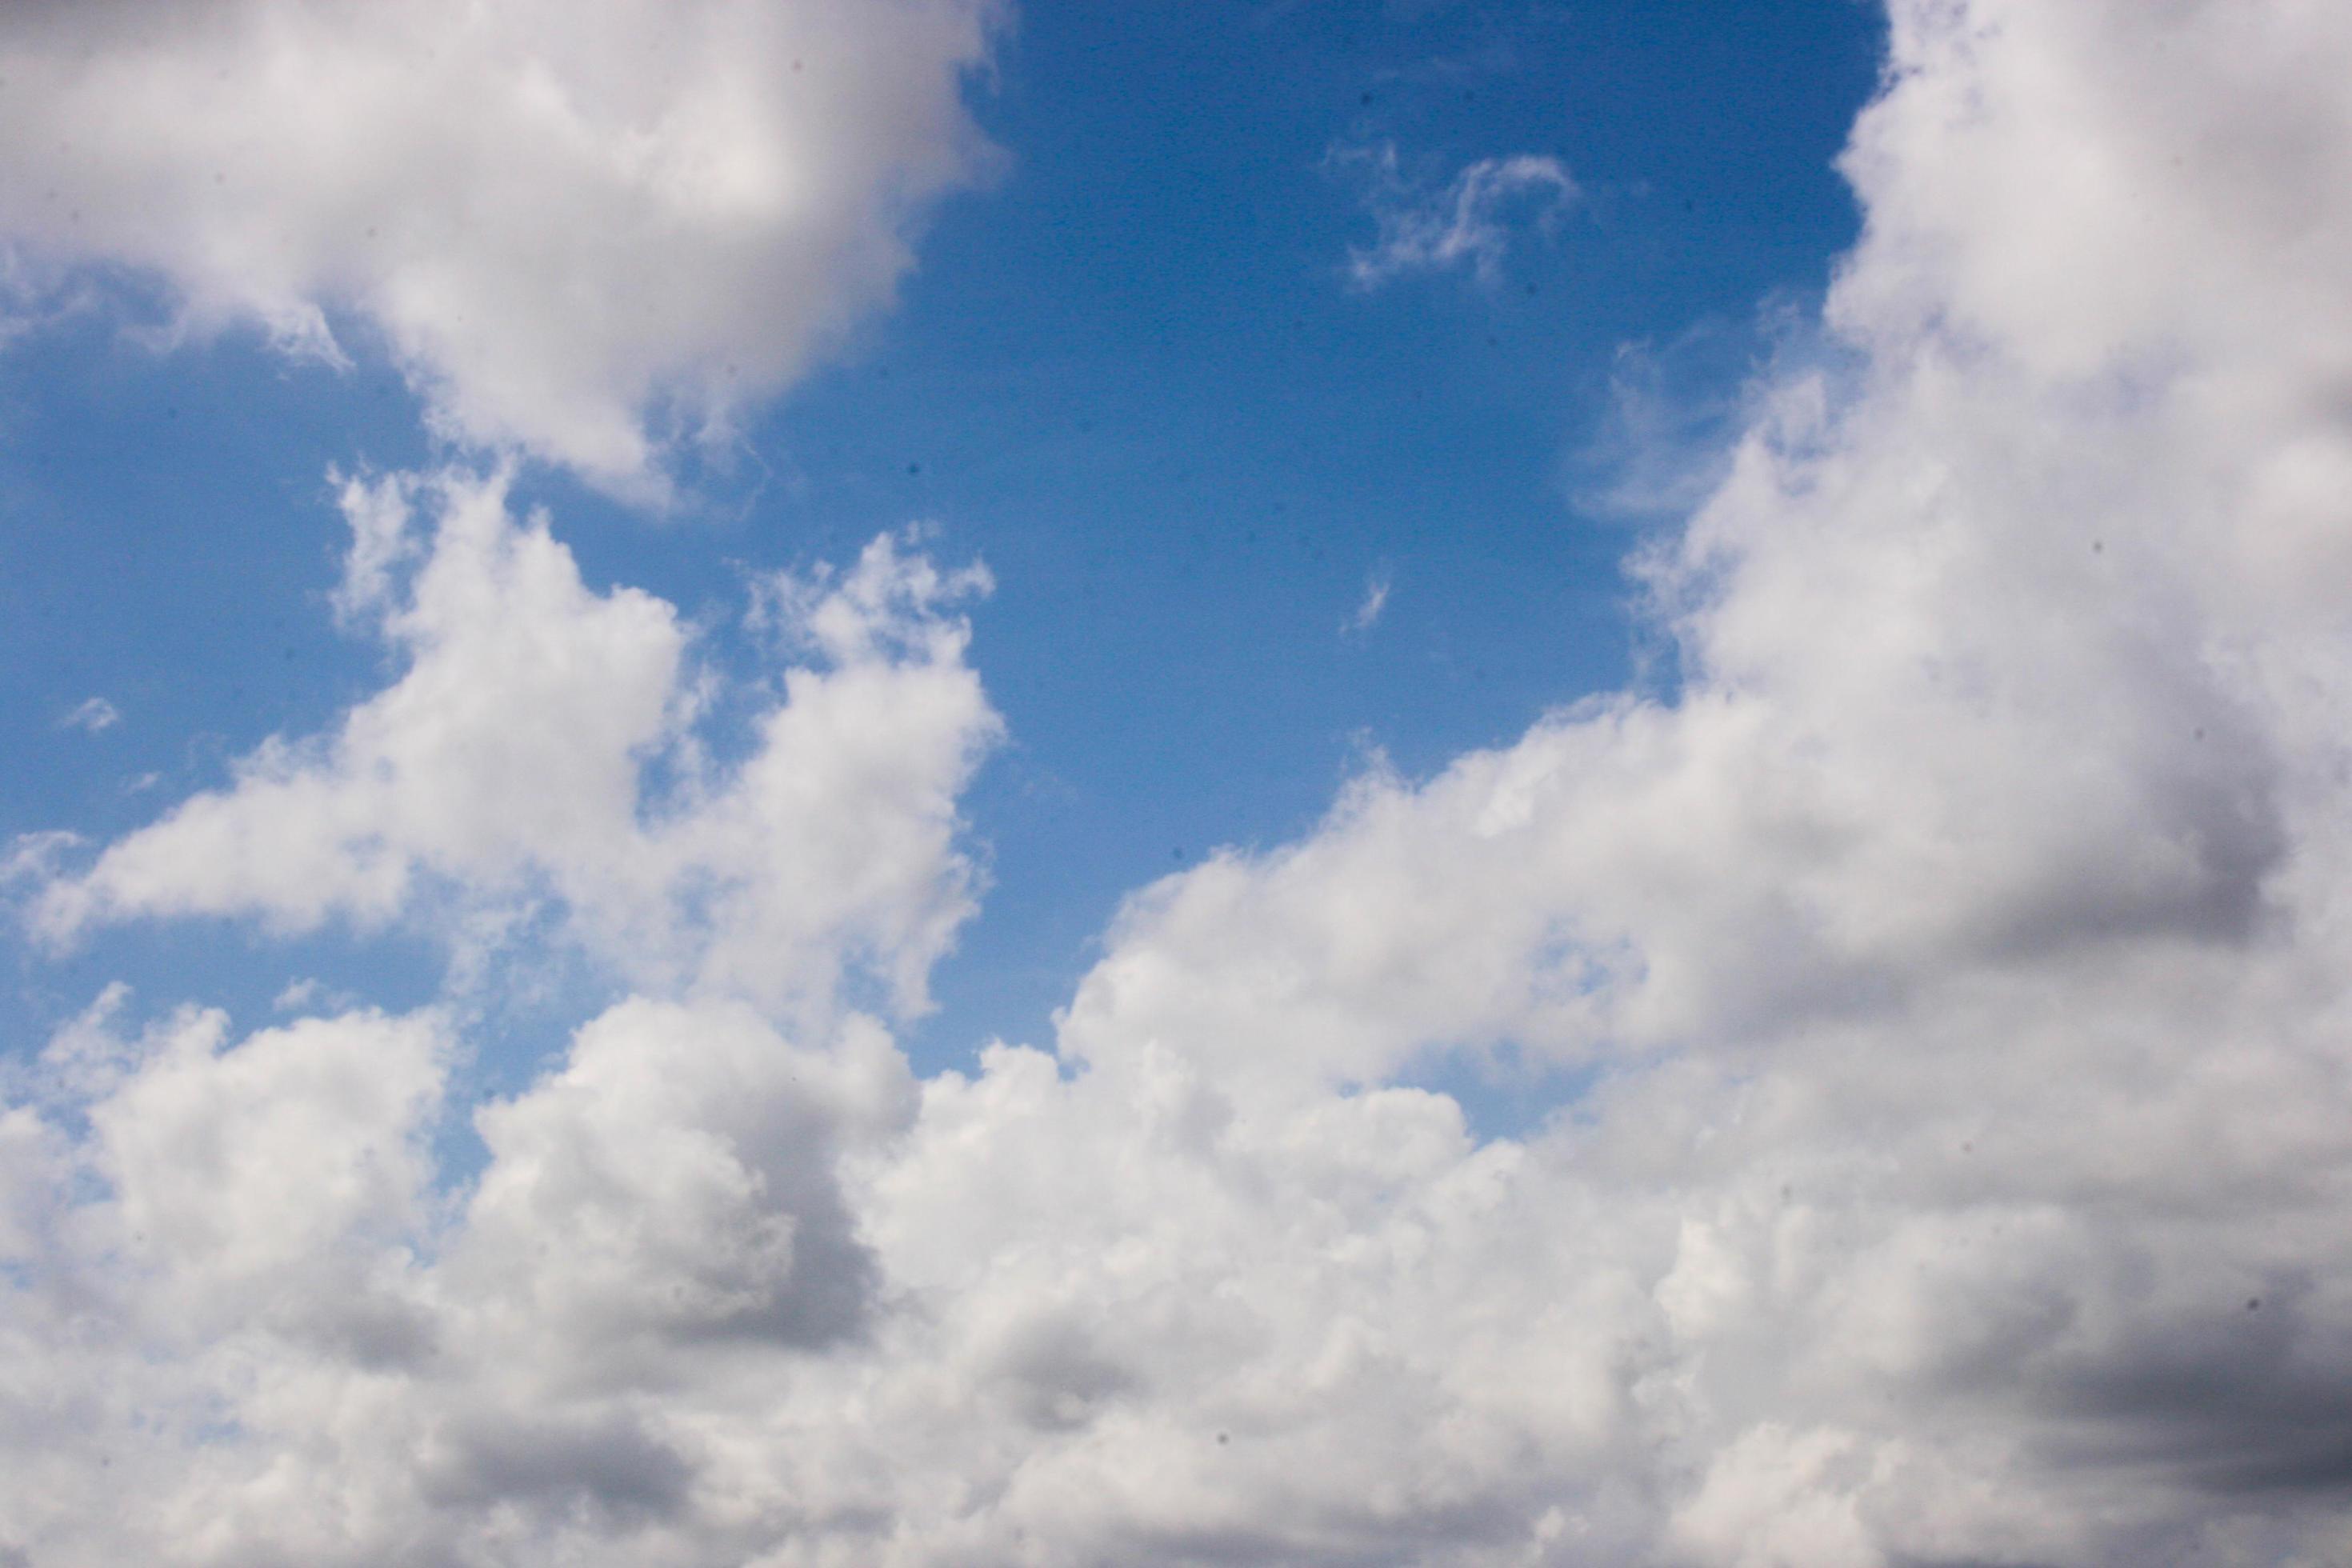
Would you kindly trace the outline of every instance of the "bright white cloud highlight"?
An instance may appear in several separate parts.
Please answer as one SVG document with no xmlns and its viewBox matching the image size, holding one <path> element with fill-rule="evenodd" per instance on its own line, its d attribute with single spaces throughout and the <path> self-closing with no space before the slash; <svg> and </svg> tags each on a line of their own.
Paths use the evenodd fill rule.
<svg viewBox="0 0 2352 1568">
<path fill-rule="evenodd" d="M 1377 227 L 1373 244 L 1349 251 L 1349 279 L 1366 290 L 1409 274 L 1467 268 L 1484 284 L 1496 280 L 1517 226 L 1528 225 L 1551 233 L 1581 193 L 1563 163 L 1554 157 L 1528 154 L 1487 158 L 1465 165 L 1448 181 L 1430 182 L 1408 174 L 1393 144 L 1334 150 L 1328 162 L 1363 183 L 1363 204 Z"/>
<path fill-rule="evenodd" d="M 2352 14 L 2324 6 L 1900 0 L 1889 82 L 1847 153 L 1869 220 L 1827 310 L 1846 368 L 1777 380 L 1713 496 L 1640 569 L 1687 677 L 1673 700 L 1603 696 L 1421 783 L 1367 776 L 1297 844 L 1214 858 L 1135 896 L 1045 1048 L 995 1045 L 972 1069 L 917 1083 L 845 973 L 914 984 L 971 900 L 951 801 L 992 721 L 967 666 L 957 578 L 887 540 L 841 575 L 779 581 L 761 611 L 796 658 L 749 761 L 649 805 L 634 760 L 691 732 L 690 639 L 657 600 L 589 589 L 541 523 L 511 518 L 493 479 L 356 484 L 346 615 L 374 617 L 406 662 L 397 681 L 316 742 L 283 744 L 69 877 L 31 859 L 50 928 L 202 911 L 280 921 L 415 918 L 428 880 L 461 902 L 548 889 L 581 941 L 635 986 L 517 1095 L 448 1107 L 449 1020 L 352 1011 L 237 1037 L 215 1014 L 180 1012 L 134 1032 L 116 995 L 66 1029 L 0 1110 L 0 1552 L 47 1563 L 1340 1564 L 2330 1563 L 2351 1549 L 2352 1052 L 2347 1052 L 2352 651 L 2342 617 L 2352 375 Z M 1490 1048 L 1591 1073 L 1590 1090 L 1527 1138 L 1478 1141 L 1427 1071 Z M 416 1152 L 466 1108 L 488 1152 L 480 1175 L 444 1193 Z M 527 812 L 499 781 L 560 761 L 579 798 Z M 600 711 L 572 713 L 574 665 L 613 694 Z"/>
<path fill-rule="evenodd" d="M 403 677 L 323 736 L 273 740 L 238 764 L 233 785 L 185 800 L 156 823 L 110 846 L 84 875 L 50 885 L 34 915 L 52 939 L 68 942 L 93 924 L 149 915 L 253 915 L 282 931 L 423 919 L 454 933 L 501 928 L 551 900 L 579 943 L 639 980 L 715 987 L 772 1005 L 828 995 L 846 967 L 871 969 L 905 1009 L 922 1006 L 924 975 L 971 907 L 972 868 L 955 846 L 956 795 L 999 726 L 963 657 L 969 631 L 949 607 L 989 584 L 978 567 L 950 574 L 880 538 L 845 573 L 759 585 L 761 625 L 807 663 L 780 661 L 773 688 L 742 694 L 757 703 L 748 756 L 724 767 L 709 760 L 697 720 L 726 693 L 670 605 L 631 589 L 592 591 L 542 519 L 511 516 L 503 477 L 451 473 L 344 481 L 340 499 L 353 538 L 337 607 L 371 622 L 404 664 Z"/>
<path fill-rule="evenodd" d="M 286 4 L 259 0 L 176 6 L 108 0 L 97 5 L 19 4 L 0 14 L 0 241 L 16 247 L 19 283 L 83 263 L 127 266 L 162 279 L 188 330 L 256 322 L 289 352 L 336 363 L 381 341 L 410 376 L 441 433 L 469 445 L 529 451 L 635 494 L 658 494 L 662 443 L 672 434 L 719 431 L 745 402 L 787 381 L 888 295 L 909 264 L 908 234 L 928 199 L 974 178 L 989 160 L 960 100 L 965 78 L 983 66 L 997 9 L 992 0 L 636 0 Z"/>
</svg>

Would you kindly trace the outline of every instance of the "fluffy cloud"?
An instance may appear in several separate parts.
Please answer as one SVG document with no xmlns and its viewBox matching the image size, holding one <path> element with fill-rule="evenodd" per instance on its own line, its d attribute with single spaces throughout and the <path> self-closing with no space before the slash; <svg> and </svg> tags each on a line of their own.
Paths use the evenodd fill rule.
<svg viewBox="0 0 2352 1568">
<path fill-rule="evenodd" d="M 0 20 L 0 240 L 19 247 L 17 286 L 79 263 L 121 265 L 162 279 L 189 329 L 254 321 L 290 352 L 339 363 L 357 342 L 381 341 L 423 394 L 438 430 L 466 443 L 528 450 L 641 494 L 658 491 L 659 443 L 668 432 L 720 429 L 735 407 L 792 376 L 890 291 L 910 261 L 904 236 L 926 200 L 982 171 L 987 152 L 961 107 L 964 77 L 983 65 L 996 11 L 992 0 L 772 5 L 746 0 L 373 4 L 239 0 L 188 6 L 107 0 L 98 5 L 12 5 Z"/>
<path fill-rule="evenodd" d="M 428 876 L 490 899 L 543 883 L 642 994 L 590 1021 L 532 1087 L 472 1112 L 488 1163 L 455 1188 L 432 1184 L 415 1152 L 444 1116 L 439 1016 L 311 1018 L 236 1042 L 215 1016 L 184 1013 L 128 1039 L 115 1002 L 68 1029 L 0 1116 L 1 1542 L 40 1563 L 2329 1563 L 2351 1552 L 2352 1328 L 2345 710 L 2352 661 L 2340 615 L 2352 376 L 2352 17 L 2323 5 L 1901 0 L 1889 79 L 1846 154 L 1869 221 L 1829 300 L 1830 352 L 1769 386 L 1712 499 L 1637 563 L 1685 675 L 1672 700 L 1601 697 L 1422 783 L 1367 776 L 1296 845 L 1213 858 L 1136 895 L 1045 1049 L 1006 1045 L 920 1084 L 840 985 L 853 961 L 910 984 L 970 902 L 950 801 L 989 721 L 946 601 L 963 584 L 886 542 L 841 578 L 776 583 L 761 613 L 804 654 L 759 751 L 811 770 L 786 789 L 752 762 L 649 814 L 628 761 L 691 730 L 683 632 L 654 601 L 584 590 L 558 546 L 476 481 L 445 481 L 434 541 L 411 540 L 407 491 L 360 486 L 346 614 L 381 618 L 407 670 L 328 741 L 282 751 L 60 880 L 39 908 L 51 927 L 195 910 L 388 919 Z M 584 741 L 610 800 L 548 822 L 448 780 L 557 690 L 435 676 L 436 659 L 520 616 L 565 637 L 631 701 Z M 1490 1051 L 1583 1074 L 1590 1087 L 1526 1138 L 1479 1139 L 1429 1072 Z M 298 825 L 303 872 L 280 879 L 210 836 L 259 802 Z M 765 844 L 866 840 L 904 854 L 745 862 Z M 747 907 L 674 890 L 735 867 Z"/>
<path fill-rule="evenodd" d="M 501 477 L 451 473 L 344 481 L 340 500 L 353 534 L 337 608 L 381 635 L 406 667 L 398 682 L 351 711 L 334 734 L 270 742 L 238 764 L 233 786 L 184 800 L 160 821 L 111 845 L 82 876 L 51 882 L 36 907 L 37 923 L 60 942 L 101 922 L 156 915 L 250 915 L 298 932 L 339 919 L 365 929 L 406 917 L 454 932 L 502 929 L 551 903 L 572 936 L 604 960 L 642 979 L 699 984 L 776 1005 L 830 994 L 845 965 L 873 968 L 907 1009 L 922 1005 L 923 976 L 970 907 L 972 868 L 954 845 L 956 795 L 999 726 L 963 657 L 969 632 L 947 607 L 988 585 L 980 568 L 945 574 L 885 536 L 846 573 L 758 584 L 756 618 L 777 654 L 808 660 L 732 693 L 668 605 L 629 588 L 593 592 L 541 517 L 516 520 Z M 748 755 L 728 766 L 712 761 L 697 722 L 732 694 L 756 705 Z"/>
</svg>

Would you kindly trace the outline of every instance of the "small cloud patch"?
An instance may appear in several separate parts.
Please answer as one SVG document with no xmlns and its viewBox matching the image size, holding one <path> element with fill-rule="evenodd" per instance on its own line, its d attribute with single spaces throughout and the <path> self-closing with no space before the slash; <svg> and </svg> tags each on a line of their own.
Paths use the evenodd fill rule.
<svg viewBox="0 0 2352 1568">
<path fill-rule="evenodd" d="M 1367 634 L 1381 618 L 1391 596 L 1392 583 L 1391 573 L 1385 566 L 1368 575 L 1364 595 L 1355 610 L 1340 626 L 1342 636 L 1361 636 Z"/>
<path fill-rule="evenodd" d="M 79 729 L 92 734 L 101 732 L 117 725 L 121 721 L 120 711 L 105 698 L 93 696 L 61 717 L 58 721 L 58 727 Z"/>
<path fill-rule="evenodd" d="M 1361 181 L 1363 206 L 1375 222 L 1376 237 L 1372 245 L 1349 248 L 1347 274 L 1356 288 L 1368 292 L 1407 274 L 1469 269 L 1483 285 L 1497 284 L 1514 234 L 1530 226 L 1549 236 L 1582 194 L 1562 161 L 1553 157 L 1526 153 L 1477 160 L 1442 182 L 1406 172 L 1393 142 L 1332 150 L 1326 165 Z"/>
</svg>

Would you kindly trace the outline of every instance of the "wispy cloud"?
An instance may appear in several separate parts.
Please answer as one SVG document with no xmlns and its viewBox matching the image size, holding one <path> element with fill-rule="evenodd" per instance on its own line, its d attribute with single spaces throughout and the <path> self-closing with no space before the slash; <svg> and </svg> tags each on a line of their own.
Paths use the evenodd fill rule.
<svg viewBox="0 0 2352 1568">
<path fill-rule="evenodd" d="M 1749 428 L 1767 417 L 1773 391 L 1820 378 L 1823 385 L 1843 385 L 1859 363 L 1821 327 L 1817 303 L 1775 293 L 1745 321 L 1718 317 L 1701 321 L 1664 342 L 1631 342 L 1619 345 L 1589 436 L 1565 458 L 1564 477 L 1570 501 L 1589 516 L 1640 522 L 1674 521 L 1689 516 L 1720 488 Z"/>
<path fill-rule="evenodd" d="M 1356 610 L 1341 624 L 1342 635 L 1360 636 L 1369 632 L 1381 618 L 1391 594 L 1392 574 L 1383 566 L 1368 575 L 1364 595 Z"/>
<path fill-rule="evenodd" d="M 47 830 L 17 835 L 0 849 L 0 889 L 22 882 L 45 883 L 56 876 L 61 857 L 84 843 L 81 836 L 68 830 Z"/>
<path fill-rule="evenodd" d="M 93 696 L 62 716 L 58 721 L 59 728 L 77 728 L 94 734 L 113 727 L 121 721 L 120 711 L 105 698 Z"/>
<path fill-rule="evenodd" d="M 1483 283 L 1495 281 L 1516 231 L 1530 226 L 1549 235 L 1582 194 L 1561 160 L 1528 153 L 1483 159 L 1468 164 L 1446 180 L 1424 179 L 1405 171 L 1394 142 L 1332 149 L 1326 163 L 1361 181 L 1363 205 L 1375 223 L 1375 242 L 1349 249 L 1348 273 L 1354 285 L 1368 291 L 1406 274 L 1467 268 Z"/>
</svg>

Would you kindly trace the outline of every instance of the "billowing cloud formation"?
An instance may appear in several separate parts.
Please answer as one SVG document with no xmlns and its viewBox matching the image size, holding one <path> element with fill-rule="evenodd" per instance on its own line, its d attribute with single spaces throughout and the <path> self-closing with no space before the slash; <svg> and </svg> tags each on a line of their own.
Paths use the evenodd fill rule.
<svg viewBox="0 0 2352 1568">
<path fill-rule="evenodd" d="M 735 406 L 786 380 L 889 291 L 909 261 L 903 233 L 925 199 L 973 176 L 986 152 L 961 106 L 962 78 L 985 59 L 993 0 L 732 0 L 368 4 L 363 0 L 214 0 L 199 5 L 105 1 L 9 5 L 0 21 L 0 240 L 23 247 L 27 266 L 118 263 L 159 275 L 196 329 L 255 321 L 289 350 L 338 362 L 352 329 L 379 335 L 418 387 L 441 431 L 467 443 L 530 451 L 637 491 L 656 486 L 661 435 L 720 426 Z"/>
<path fill-rule="evenodd" d="M 1315 834 L 1257 857 L 1225 854 L 1137 896 L 1051 1051 L 998 1045 L 971 1071 L 913 1083 L 882 1027 L 852 1005 L 779 1005 L 749 964 L 635 974 L 643 994 L 591 1021 L 536 1085 L 474 1110 L 489 1161 L 445 1193 L 419 1153 L 444 1109 L 451 1026 L 437 1014 L 305 1019 L 243 1039 L 202 1012 L 139 1032 L 104 1003 L 54 1043 L 0 1119 L 0 1542 L 37 1563 L 720 1564 L 1662 1563 L 1697 1567 L 2341 1560 L 2352 1549 L 2352 1054 L 2346 1049 L 2351 654 L 2340 618 L 2352 452 L 2352 15 L 2314 5 L 1901 0 L 1887 89 L 1855 128 L 1847 163 L 1869 225 L 1829 304 L 1846 369 L 1792 376 L 1759 395 L 1763 411 L 1709 501 L 1640 563 L 1684 688 L 1672 700 L 1601 698 L 1419 784 L 1370 777 Z M 671 829 L 609 822 L 661 874 L 614 877 L 610 846 L 497 815 L 478 839 L 403 813 L 436 774 L 394 745 L 390 717 L 427 668 L 518 601 L 589 644 L 660 649 L 673 623 L 660 605 L 586 592 L 485 493 L 454 494 L 411 588 L 406 521 L 360 521 L 352 613 L 387 622 L 409 670 L 317 752 L 257 763 L 56 882 L 45 917 L 59 926 L 231 904 L 284 921 L 323 910 L 184 871 L 209 842 L 194 826 L 278 788 L 316 793 L 314 864 L 348 913 L 393 908 L 425 872 L 488 898 L 528 868 L 583 916 L 646 930 L 676 921 Z M 839 582 L 781 586 L 772 610 L 824 652 L 839 721 L 817 751 L 900 704 L 900 679 L 958 683 L 945 579 L 888 546 Z M 1490 1050 L 1590 1075 L 1591 1087 L 1527 1137 L 1478 1141 L 1448 1097 L 1422 1087 L 1433 1065 Z M 759 951 L 882 949 L 920 965 L 929 930 L 870 911 L 962 908 L 950 819 L 925 869 L 866 901 L 830 900 Z M 842 799 L 889 794 L 895 768 L 953 787 L 929 743 L 882 750 Z M 541 699 L 508 684 L 475 695 L 519 721 Z M 396 520 L 402 491 L 362 487 L 353 514 Z M 478 584 L 471 600 L 436 597 L 436 571 Z"/>
<path fill-rule="evenodd" d="M 946 606 L 989 585 L 981 568 L 945 574 L 883 537 L 845 574 L 759 584 L 761 631 L 810 661 L 756 691 L 749 756 L 729 766 L 712 761 L 697 721 L 725 696 L 690 659 L 690 637 L 669 605 L 635 590 L 591 591 L 543 519 L 514 520 L 502 478 L 446 474 L 344 482 L 341 503 L 354 534 L 337 606 L 378 629 L 407 666 L 398 682 L 349 713 L 334 735 L 270 742 L 241 763 L 233 787 L 187 799 L 160 821 L 111 845 L 84 876 L 48 886 L 35 916 L 52 939 L 68 940 L 97 922 L 160 915 L 256 915 L 278 930 L 304 931 L 338 918 L 364 929 L 427 912 L 465 931 L 499 929 L 551 900 L 576 940 L 633 977 L 751 995 L 769 1006 L 829 993 L 852 962 L 877 964 L 902 1006 L 920 1006 L 925 974 L 971 907 L 971 868 L 953 846 L 956 795 L 998 724 L 963 657 L 969 632 Z M 437 513 L 428 540 L 416 526 L 420 500 Z"/>
</svg>

